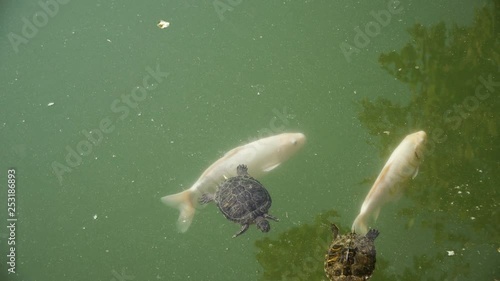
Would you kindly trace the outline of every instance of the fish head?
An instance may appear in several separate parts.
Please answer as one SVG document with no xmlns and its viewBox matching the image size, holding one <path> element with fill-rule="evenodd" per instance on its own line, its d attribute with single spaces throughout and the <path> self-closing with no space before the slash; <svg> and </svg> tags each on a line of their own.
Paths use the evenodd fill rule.
<svg viewBox="0 0 500 281">
<path fill-rule="evenodd" d="M 295 153 L 302 148 L 306 141 L 306 138 L 304 134 L 300 133 L 284 133 L 280 135 L 279 134 L 280 139 L 279 154 L 280 161 L 282 162 L 286 160 Z"/>
<path fill-rule="evenodd" d="M 423 131 L 419 131 L 410 135 L 409 135 L 414 146 L 415 154 L 418 159 L 423 159 L 423 153 L 424 147 L 427 141 L 427 134 Z"/>
</svg>

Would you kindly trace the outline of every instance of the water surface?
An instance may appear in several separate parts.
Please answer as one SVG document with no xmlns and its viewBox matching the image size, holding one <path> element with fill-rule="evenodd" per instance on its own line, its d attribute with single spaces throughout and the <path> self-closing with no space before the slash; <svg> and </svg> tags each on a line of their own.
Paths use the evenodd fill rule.
<svg viewBox="0 0 500 281">
<path fill-rule="evenodd" d="M 371 225 L 382 232 L 376 242 L 378 263 L 372 280 L 500 280 L 499 253 L 499 116 L 500 19 L 498 1 L 416 1 L 357 3 L 350 1 L 149 1 L 53 1 L 5 2 L 1 3 L 0 90 L 0 173 L 2 181 L 0 221 L 7 226 L 7 169 L 16 169 L 16 275 L 7 273 L 8 228 L 0 228 L 1 280 L 324 280 L 323 256 L 329 242 L 328 222 L 334 222 L 347 232 L 368 190 L 390 154 L 405 135 L 421 129 L 429 134 L 428 151 L 417 178 L 409 183 L 402 199 L 384 207 L 377 222 Z M 304 133 L 308 139 L 306 146 L 295 156 L 261 180 L 273 196 L 272 214 L 282 219 L 265 235 L 254 227 L 237 239 L 230 238 L 240 227 L 224 219 L 213 205 L 198 210 L 189 232 L 180 235 L 175 227 L 178 212 L 161 204 L 160 197 L 189 188 L 204 169 L 230 149 L 257 138 L 286 131 Z M 172 23 L 165 30 L 155 26 L 160 19 Z"/>
</svg>

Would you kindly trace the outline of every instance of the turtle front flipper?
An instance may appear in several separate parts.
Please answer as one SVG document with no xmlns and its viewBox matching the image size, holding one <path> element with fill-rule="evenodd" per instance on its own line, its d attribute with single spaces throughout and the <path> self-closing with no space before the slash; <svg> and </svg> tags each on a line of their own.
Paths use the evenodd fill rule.
<svg viewBox="0 0 500 281">
<path fill-rule="evenodd" d="M 279 222 L 279 219 L 269 214 L 264 214 L 264 217 L 267 219 L 269 219 L 273 220 L 277 222 Z"/>
<path fill-rule="evenodd" d="M 379 231 L 374 229 L 370 229 L 366 235 L 366 237 L 372 241 L 373 241 L 378 237 L 379 233 Z"/>
<path fill-rule="evenodd" d="M 248 175 L 248 169 L 246 165 L 245 164 L 241 164 L 237 166 L 237 175 L 239 176 L 243 176 Z"/>
<path fill-rule="evenodd" d="M 235 234 L 231 237 L 234 238 L 242 234 L 249 228 L 249 224 L 243 224 L 240 230 L 241 231 L 239 231 Z"/>
</svg>

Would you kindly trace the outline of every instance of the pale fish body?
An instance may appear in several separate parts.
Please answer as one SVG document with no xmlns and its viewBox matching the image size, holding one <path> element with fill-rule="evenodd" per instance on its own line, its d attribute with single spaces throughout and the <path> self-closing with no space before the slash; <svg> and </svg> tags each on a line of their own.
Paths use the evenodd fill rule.
<svg viewBox="0 0 500 281">
<path fill-rule="evenodd" d="M 302 133 L 283 133 L 258 140 L 235 148 L 229 151 L 205 170 L 196 182 L 188 189 L 176 194 L 166 196 L 161 198 L 162 202 L 170 206 L 178 208 L 180 212 L 178 220 L 178 227 L 181 232 L 186 232 L 192 221 L 195 212 L 195 208 L 201 195 L 207 193 L 214 193 L 217 189 L 219 183 L 230 177 L 236 176 L 236 167 L 241 164 L 247 165 L 249 173 L 254 177 L 257 178 L 277 167 L 300 149 L 304 145 L 306 138 Z"/>
<path fill-rule="evenodd" d="M 427 137 L 425 131 L 420 131 L 406 136 L 396 149 L 394 150 L 366 197 L 363 203 L 359 214 L 352 225 L 352 231 L 361 234 L 366 234 L 368 229 L 367 222 L 370 217 L 377 219 L 380 212 L 381 207 L 386 203 L 400 198 L 402 191 L 404 187 L 403 183 L 417 175 L 419 166 L 423 158 L 423 149 Z"/>
</svg>

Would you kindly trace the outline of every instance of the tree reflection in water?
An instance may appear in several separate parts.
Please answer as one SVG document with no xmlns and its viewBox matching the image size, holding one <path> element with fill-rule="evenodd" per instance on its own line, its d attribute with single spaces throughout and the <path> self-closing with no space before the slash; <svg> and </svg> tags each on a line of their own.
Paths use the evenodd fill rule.
<svg viewBox="0 0 500 281">
<path fill-rule="evenodd" d="M 391 261 L 378 257 L 376 268 L 372 280 L 489 280 L 500 279 L 499 247 L 500 239 L 499 189 L 500 183 L 500 140 L 499 136 L 500 112 L 500 0 L 495 1 L 476 12 L 473 24 L 469 27 L 457 27 L 447 28 L 443 22 L 429 28 L 416 23 L 409 31 L 412 40 L 398 52 L 394 51 L 380 56 L 379 62 L 386 71 L 400 81 L 409 85 L 409 103 L 400 104 L 385 98 L 361 100 L 359 119 L 371 135 L 378 137 L 380 155 L 384 158 L 391 154 L 391 150 L 406 134 L 423 129 L 429 136 L 425 160 L 420 174 L 406 191 L 406 196 L 410 199 L 412 206 L 401 210 L 398 215 L 416 223 L 407 225 L 411 228 L 426 228 L 434 233 L 434 241 L 429 241 L 427 254 L 413 256 L 413 263 L 397 272 L 388 271 Z M 257 258 L 264 270 L 261 280 L 326 280 L 323 270 L 323 258 L 332 237 L 327 224 L 337 216 L 334 210 L 317 215 L 313 225 L 305 224 L 281 234 L 277 240 L 266 238 L 256 242 L 258 250 Z M 456 249 L 452 260 L 444 249 Z"/>
</svg>

